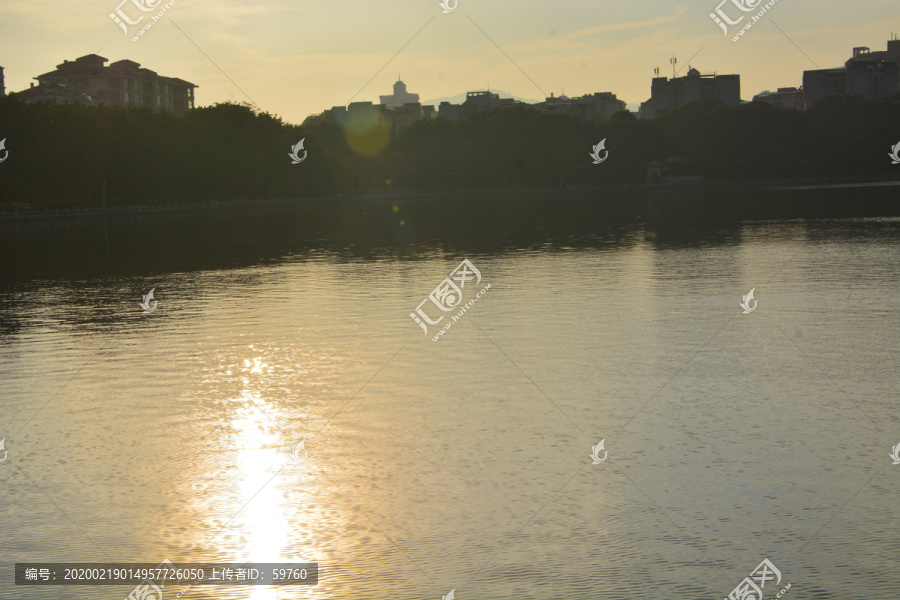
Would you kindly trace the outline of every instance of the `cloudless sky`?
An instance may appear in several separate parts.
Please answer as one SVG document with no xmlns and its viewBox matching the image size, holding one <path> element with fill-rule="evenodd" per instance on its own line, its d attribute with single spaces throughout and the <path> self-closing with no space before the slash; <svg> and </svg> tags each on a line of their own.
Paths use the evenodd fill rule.
<svg viewBox="0 0 900 600">
<path fill-rule="evenodd" d="M 427 100 L 490 87 L 535 100 L 563 90 L 570 96 L 609 90 L 631 105 L 648 99 L 654 67 L 671 77 L 670 56 L 676 55 L 683 76 L 688 62 L 702 72 L 739 73 L 745 101 L 762 90 L 801 85 L 803 70 L 842 66 L 856 45 L 883 51 L 892 32 L 900 34 L 900 0 L 779 0 L 736 44 L 708 16 L 722 0 L 693 0 L 682 2 L 623 0 L 459 0 L 455 11 L 443 15 L 438 0 L 177 0 L 162 19 L 134 43 L 109 17 L 122 0 L 0 0 L 0 65 L 5 68 L 7 92 L 26 89 L 34 77 L 52 70 L 63 61 L 95 52 L 113 61 L 128 58 L 162 75 L 182 78 L 197 84 L 197 105 L 228 101 L 250 101 L 294 124 L 329 107 L 390 94 L 399 72 L 411 91 Z M 723 8 L 733 19 L 742 14 L 729 1 Z M 122 8 L 134 18 L 142 14 L 128 1 Z"/>
</svg>

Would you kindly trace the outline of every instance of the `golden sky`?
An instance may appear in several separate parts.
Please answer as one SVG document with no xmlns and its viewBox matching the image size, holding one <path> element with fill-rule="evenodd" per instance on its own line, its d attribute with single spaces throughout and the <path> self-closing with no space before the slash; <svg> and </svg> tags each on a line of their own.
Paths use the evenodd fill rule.
<svg viewBox="0 0 900 600">
<path fill-rule="evenodd" d="M 306 116 L 354 100 L 378 101 L 378 95 L 390 93 L 399 72 L 409 89 L 426 100 L 492 87 L 529 99 L 541 99 L 549 93 L 575 95 L 609 90 L 631 105 L 648 99 L 654 66 L 671 77 L 670 56 L 677 56 L 679 69 L 690 64 L 702 72 L 740 73 L 744 100 L 765 89 L 801 85 L 803 70 L 841 66 L 856 45 L 883 51 L 892 32 L 900 33 L 900 3 L 895 0 L 777 0 L 761 19 L 735 43 L 731 35 L 759 11 L 742 13 L 731 1 L 755 4 L 758 0 L 727 0 L 721 9 L 733 20 L 748 15 L 727 37 L 709 16 L 722 0 L 692 0 L 685 2 L 618 0 L 553 0 L 459 0 L 454 11 L 444 14 L 438 0 L 176 0 L 159 21 L 134 43 L 132 35 L 167 3 L 159 0 L 126 0 L 120 9 L 133 20 L 144 15 L 142 22 L 129 28 L 128 37 L 110 17 L 123 0 L 0 0 L 0 66 L 5 67 L 7 92 L 25 89 L 37 75 L 53 70 L 62 61 L 95 52 L 113 61 L 127 58 L 161 74 L 197 83 L 197 105 L 226 101 L 250 101 L 288 121 L 300 123 Z M 134 3 L 157 5 L 151 12 L 141 12 Z"/>
</svg>

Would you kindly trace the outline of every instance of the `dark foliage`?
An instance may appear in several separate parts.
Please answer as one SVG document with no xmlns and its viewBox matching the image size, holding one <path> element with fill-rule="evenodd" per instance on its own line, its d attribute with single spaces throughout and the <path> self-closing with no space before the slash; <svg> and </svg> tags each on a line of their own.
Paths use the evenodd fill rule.
<svg viewBox="0 0 900 600">
<path fill-rule="evenodd" d="M 688 158 L 694 172 L 709 181 L 746 181 L 760 179 L 811 177 L 870 177 L 894 173 L 886 153 L 900 138 L 900 95 L 875 99 L 852 96 L 829 96 L 804 113 L 778 109 L 757 102 L 733 107 L 711 101 L 695 102 L 653 121 L 640 121 L 624 110 L 605 122 L 592 122 L 568 116 L 543 113 L 524 105 L 496 109 L 457 123 L 441 119 L 406 127 L 376 156 L 359 155 L 350 148 L 342 127 L 335 123 L 303 128 L 240 104 L 216 104 L 179 116 L 142 109 L 64 104 L 25 104 L 14 96 L 0 97 L 0 139 L 7 138 L 8 159 L 0 168 L 0 201 L 44 205 L 95 204 L 101 200 L 105 181 L 107 202 L 137 204 L 287 197 L 297 198 L 384 191 L 391 183 L 395 190 L 441 190 L 606 185 L 644 182 L 647 163 L 675 156 Z M 600 167 L 592 165 L 588 152 L 604 137 L 610 158 Z M 291 165 L 287 152 L 303 137 L 309 158 L 299 165 Z"/>
</svg>

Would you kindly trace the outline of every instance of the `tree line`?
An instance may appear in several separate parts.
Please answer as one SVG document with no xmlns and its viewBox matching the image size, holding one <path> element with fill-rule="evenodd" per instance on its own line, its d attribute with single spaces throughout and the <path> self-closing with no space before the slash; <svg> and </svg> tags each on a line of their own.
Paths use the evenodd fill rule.
<svg viewBox="0 0 900 600">
<path fill-rule="evenodd" d="M 900 94 L 875 99 L 845 95 L 826 96 L 805 112 L 780 109 L 757 102 L 732 107 L 715 101 L 696 101 L 653 120 L 639 120 L 625 110 L 605 121 L 589 121 L 576 116 L 546 113 L 522 104 L 482 112 L 462 121 L 419 121 L 397 132 L 376 116 L 298 126 L 245 104 L 225 103 L 198 108 L 180 116 L 144 108 L 43 103 L 27 104 L 12 95 L 0 98 L 0 139 L 6 138 L 7 159 L 0 166 L 0 203 L 26 202 L 34 206 L 109 203 L 141 204 L 246 199 L 318 197 L 394 191 L 440 191 L 635 184 L 645 182 L 648 163 L 676 156 L 685 158 L 683 169 L 708 181 L 750 181 L 759 179 L 825 177 L 873 177 L 900 174 L 887 155 L 900 138 Z M 602 165 L 594 165 L 588 153 L 603 138 L 609 155 Z M 293 165 L 288 152 L 303 138 L 306 155 L 302 163 Z"/>
</svg>

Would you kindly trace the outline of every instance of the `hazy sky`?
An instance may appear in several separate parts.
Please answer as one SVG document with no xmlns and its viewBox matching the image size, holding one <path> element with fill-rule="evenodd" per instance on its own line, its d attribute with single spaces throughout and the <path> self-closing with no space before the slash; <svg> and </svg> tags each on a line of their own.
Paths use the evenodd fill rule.
<svg viewBox="0 0 900 600">
<path fill-rule="evenodd" d="M 379 94 L 389 94 L 399 71 L 410 90 L 425 100 L 490 87 L 535 100 L 563 90 L 570 96 L 609 90 L 631 105 L 648 99 L 654 66 L 671 76 L 670 56 L 677 55 L 679 68 L 689 63 L 702 72 L 740 73 L 743 99 L 749 100 L 760 90 L 801 85 L 803 70 L 841 66 L 856 45 L 883 51 L 892 31 L 900 34 L 900 2 L 896 0 L 779 0 L 736 44 L 709 17 L 721 0 L 692 0 L 685 2 L 619 0 L 538 2 L 529 0 L 459 0 L 456 10 L 444 15 L 437 0 L 177 0 L 162 19 L 134 43 L 109 17 L 122 0 L 0 0 L 0 66 L 5 67 L 7 92 L 25 89 L 35 76 L 53 70 L 61 61 L 96 52 L 112 61 L 128 58 L 162 75 L 179 77 L 197 84 L 197 105 L 250 99 L 264 109 L 297 124 L 310 114 L 353 100 L 378 101 Z M 142 13 L 128 0 L 121 9 L 133 19 L 158 12 Z M 729 0 L 722 9 L 733 19 L 743 14 Z"/>
</svg>

